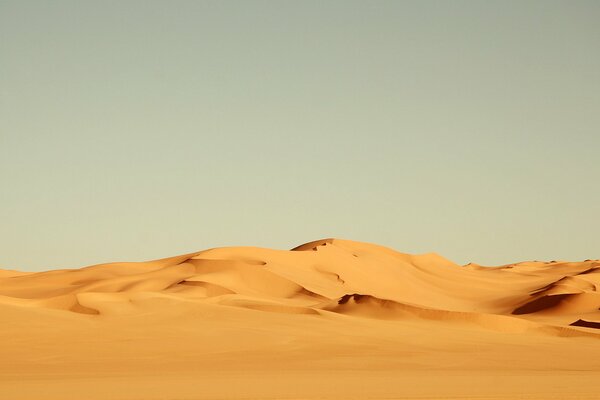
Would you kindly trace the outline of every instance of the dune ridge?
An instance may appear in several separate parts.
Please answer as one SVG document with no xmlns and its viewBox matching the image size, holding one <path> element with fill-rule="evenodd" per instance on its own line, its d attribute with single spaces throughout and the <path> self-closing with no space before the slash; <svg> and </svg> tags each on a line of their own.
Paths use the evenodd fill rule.
<svg viewBox="0 0 600 400">
<path fill-rule="evenodd" d="M 86 314 L 124 313 L 115 303 L 127 303 L 137 293 L 156 293 L 181 302 L 203 302 L 283 312 L 302 309 L 316 313 L 325 311 L 371 318 L 464 318 L 468 315 L 490 318 L 495 315 L 520 317 L 502 319 L 504 324 L 522 324 L 521 319 L 536 320 L 543 319 L 545 323 L 570 329 L 577 320 L 600 319 L 600 262 L 596 260 L 580 262 L 526 262 L 491 268 L 474 265 L 460 266 L 436 254 L 414 255 L 404 254 L 381 246 L 338 239 L 325 239 L 304 244 L 288 251 L 248 247 L 217 248 L 149 262 L 102 264 L 74 270 L 58 270 L 36 273 L 0 272 L 0 304 L 27 307 L 40 307 Z"/>
</svg>

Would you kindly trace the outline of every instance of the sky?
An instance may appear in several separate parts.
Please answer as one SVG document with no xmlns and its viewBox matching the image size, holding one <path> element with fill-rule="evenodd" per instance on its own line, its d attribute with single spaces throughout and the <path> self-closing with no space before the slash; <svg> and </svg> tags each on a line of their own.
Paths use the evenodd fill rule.
<svg viewBox="0 0 600 400">
<path fill-rule="evenodd" d="M 111 261 L 142 261 L 224 246 L 253 246 L 287 249 L 306 242 L 331 237 L 378 243 L 406 253 L 436 252 L 456 262 L 496 265 L 525 260 L 578 260 L 600 258 L 600 1 L 136 1 L 0 1 L 0 268 L 30 271 L 78 267 Z"/>
</svg>

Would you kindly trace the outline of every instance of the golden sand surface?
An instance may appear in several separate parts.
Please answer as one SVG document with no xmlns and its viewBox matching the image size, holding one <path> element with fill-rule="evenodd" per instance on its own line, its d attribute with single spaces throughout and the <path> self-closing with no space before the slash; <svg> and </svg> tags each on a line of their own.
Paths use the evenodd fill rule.
<svg viewBox="0 0 600 400">
<path fill-rule="evenodd" d="M 258 399 L 600 399 L 600 261 L 566 262 L 525 262 L 496 267 L 460 266 L 436 254 L 410 255 L 372 244 L 327 238 L 286 251 L 251 247 L 218 248 L 155 261 L 105 264 L 78 269 L 29 273 L 0 270 L 0 400 L 122 399 L 127 400 Z"/>
</svg>

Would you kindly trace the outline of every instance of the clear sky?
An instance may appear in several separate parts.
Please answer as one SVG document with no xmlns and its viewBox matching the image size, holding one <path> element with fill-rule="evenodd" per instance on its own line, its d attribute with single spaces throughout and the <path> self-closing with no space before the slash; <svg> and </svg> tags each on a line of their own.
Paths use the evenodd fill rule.
<svg viewBox="0 0 600 400">
<path fill-rule="evenodd" d="M 600 257 L 600 1 L 161 1 L 1 1 L 0 6 L 0 268 L 35 270 L 81 266 L 110 261 L 137 261 L 171 256 L 217 246 L 252 245 L 284 249 L 319 238 L 336 237 L 383 244 L 408 253 L 437 252 L 459 263 L 500 264 L 529 259 L 583 259 Z"/>
</svg>

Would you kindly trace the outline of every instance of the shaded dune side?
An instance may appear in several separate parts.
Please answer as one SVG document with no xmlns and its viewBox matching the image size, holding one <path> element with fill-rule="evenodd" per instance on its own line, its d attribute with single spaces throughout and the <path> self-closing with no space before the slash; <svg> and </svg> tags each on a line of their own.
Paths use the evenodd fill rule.
<svg viewBox="0 0 600 400">
<path fill-rule="evenodd" d="M 414 305 L 404 304 L 367 295 L 355 294 L 349 294 L 340 298 L 337 302 L 324 305 L 320 309 L 344 315 L 389 320 L 399 320 L 420 319 L 443 322 L 452 322 L 472 324 L 485 329 L 509 333 L 521 333 L 527 331 L 535 331 L 562 336 L 586 336 L 600 339 L 600 335 L 562 327 L 538 323 L 510 316 L 478 313 L 462 312 L 423 308 Z"/>
<path fill-rule="evenodd" d="M 588 321 L 580 319 L 578 319 L 578 320 L 570 324 L 572 326 L 576 326 L 585 327 L 589 328 L 600 329 L 600 322 Z"/>
<path fill-rule="evenodd" d="M 512 314 L 519 315 L 536 313 L 551 314 L 563 314 L 586 313 L 594 312 L 600 310 L 600 292 L 597 291 L 600 286 L 600 268 L 595 265 L 589 268 L 585 265 L 570 263 L 574 270 L 570 271 L 572 275 L 564 275 L 568 270 L 561 269 L 547 271 L 554 273 L 560 273 L 561 277 L 538 289 L 534 290 L 530 293 L 530 299 L 527 299 L 519 305 L 513 310 Z"/>
</svg>

